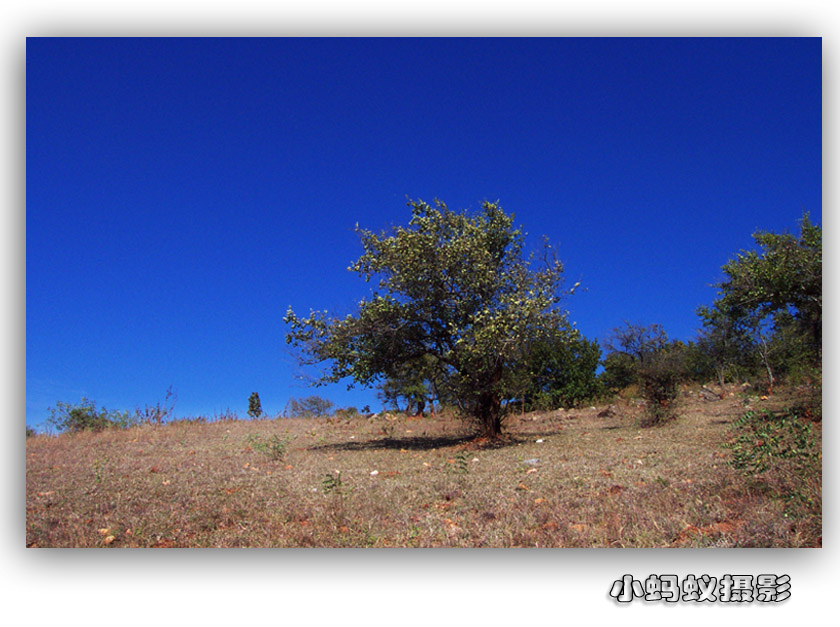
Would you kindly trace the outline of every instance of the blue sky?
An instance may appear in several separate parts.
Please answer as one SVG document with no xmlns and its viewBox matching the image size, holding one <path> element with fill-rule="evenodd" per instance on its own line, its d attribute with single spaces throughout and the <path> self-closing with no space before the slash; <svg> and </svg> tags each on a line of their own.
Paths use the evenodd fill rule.
<svg viewBox="0 0 840 627">
<path fill-rule="evenodd" d="M 317 393 L 343 405 L 378 405 L 374 391 L 347 391 L 345 385 L 313 390 L 295 381 L 296 365 L 285 349 L 282 317 L 289 304 L 303 315 L 311 308 L 347 314 L 370 287 L 346 268 L 362 252 L 353 225 L 375 230 L 408 222 L 406 198 L 441 199 L 452 208 L 478 208 L 484 199 L 496 200 L 522 224 L 533 243 L 546 234 L 565 264 L 568 284 L 583 285 L 565 304 L 585 336 L 601 339 L 624 321 L 662 324 L 670 337 L 690 341 L 698 328 L 696 308 L 713 300 L 721 266 L 739 250 L 750 247 L 756 229 L 793 230 L 804 209 L 822 223 L 821 39 L 41 39 L 26 40 L 26 329 L 27 425 L 39 425 L 57 401 L 78 402 L 83 395 L 109 408 L 127 409 L 161 400 L 170 384 L 177 393 L 177 415 L 214 415 L 228 408 L 245 415 L 249 393 L 258 391 L 267 412 L 281 412 L 288 398 Z"/>
</svg>

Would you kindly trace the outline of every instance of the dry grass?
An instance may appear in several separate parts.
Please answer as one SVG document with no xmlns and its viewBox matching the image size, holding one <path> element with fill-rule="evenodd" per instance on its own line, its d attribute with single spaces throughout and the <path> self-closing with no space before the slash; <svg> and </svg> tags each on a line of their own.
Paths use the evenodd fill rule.
<svg viewBox="0 0 840 627">
<path fill-rule="evenodd" d="M 41 547 L 768 547 L 821 546 L 821 512 L 790 513 L 770 483 L 747 480 L 730 469 L 727 451 L 721 448 L 733 421 L 744 412 L 743 399 L 735 394 L 715 403 L 684 396 L 679 420 L 658 428 L 640 429 L 638 408 L 624 400 L 607 412 L 604 407 L 511 417 L 507 423 L 508 440 L 491 448 L 468 438 L 459 422 L 451 419 L 394 419 L 223 421 L 207 424 L 182 423 L 103 432 L 27 437 L 26 544 Z M 290 439 L 283 459 L 275 460 L 252 446 L 256 437 Z"/>
</svg>

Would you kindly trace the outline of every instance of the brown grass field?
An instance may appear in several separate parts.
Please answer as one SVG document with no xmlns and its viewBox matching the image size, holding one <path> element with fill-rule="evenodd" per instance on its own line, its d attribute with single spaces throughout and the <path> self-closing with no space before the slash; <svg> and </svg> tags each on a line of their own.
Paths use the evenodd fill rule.
<svg viewBox="0 0 840 627">
<path fill-rule="evenodd" d="M 205 424 L 187 421 L 100 432 L 26 438 L 26 546 L 32 547 L 818 547 L 822 544 L 821 477 L 792 478 L 815 497 L 810 504 L 793 506 L 784 497 L 791 483 L 773 473 L 751 478 L 738 474 L 729 463 L 731 452 L 721 446 L 732 436 L 732 422 L 744 413 L 746 401 L 754 408 L 783 406 L 794 392 L 781 392 L 767 399 L 747 398 L 734 387 L 719 401 L 706 401 L 690 390 L 683 391 L 677 420 L 661 427 L 640 428 L 640 409 L 633 402 L 621 400 L 610 406 L 511 416 L 506 420 L 506 440 L 492 445 L 471 438 L 463 423 L 450 416 L 414 419 L 399 416 L 341 419 L 224 420 Z M 268 447 L 274 436 L 286 443 L 282 457 L 273 458 Z M 819 439 L 820 422 L 812 424 Z"/>
</svg>

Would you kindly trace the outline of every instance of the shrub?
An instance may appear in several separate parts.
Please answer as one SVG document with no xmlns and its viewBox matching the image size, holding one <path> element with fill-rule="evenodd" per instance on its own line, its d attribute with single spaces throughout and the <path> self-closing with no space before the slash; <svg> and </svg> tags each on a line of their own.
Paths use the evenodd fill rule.
<svg viewBox="0 0 840 627">
<path fill-rule="evenodd" d="M 647 403 L 646 414 L 642 421 L 642 426 L 655 426 L 671 421 L 676 417 L 675 408 L 679 393 L 679 384 L 683 377 L 683 370 L 679 353 L 668 351 L 663 351 L 653 356 L 638 368 L 639 385 L 642 397 Z"/>
<path fill-rule="evenodd" d="M 176 399 L 171 385 L 167 390 L 163 402 L 158 402 L 154 405 L 145 405 L 143 409 L 137 408 L 135 413 L 137 422 L 151 424 L 161 424 L 167 421 L 172 416 Z"/>
<path fill-rule="evenodd" d="M 598 376 L 598 380 L 605 395 L 609 396 L 619 392 L 637 381 L 637 373 L 636 362 L 631 356 L 621 353 L 610 353 L 602 362 L 604 369 L 602 373 Z"/>
<path fill-rule="evenodd" d="M 268 439 L 256 434 L 249 434 L 246 438 L 248 444 L 252 449 L 265 455 L 272 460 L 278 461 L 283 459 L 285 455 L 287 446 L 292 438 L 287 437 L 282 439 L 275 434 Z"/>
<path fill-rule="evenodd" d="M 110 411 L 103 407 L 97 410 L 94 402 L 83 397 L 79 405 L 73 405 L 59 401 L 56 408 L 49 408 L 50 416 L 46 422 L 61 432 L 101 431 L 108 428 L 125 428 L 138 424 L 139 418 L 137 414 L 132 415 L 128 412 Z"/>
<path fill-rule="evenodd" d="M 359 410 L 355 407 L 351 406 L 346 408 L 342 408 L 335 410 L 334 415 L 337 418 L 341 419 L 348 420 L 355 417 L 359 415 Z"/>
<path fill-rule="evenodd" d="M 731 465 L 745 476 L 763 479 L 775 485 L 782 498 L 795 505 L 818 509 L 821 501 L 821 451 L 810 425 L 801 416 L 798 408 L 791 408 L 779 413 L 768 411 L 748 411 L 734 423 L 732 438 L 722 446 L 732 451 Z"/>
</svg>

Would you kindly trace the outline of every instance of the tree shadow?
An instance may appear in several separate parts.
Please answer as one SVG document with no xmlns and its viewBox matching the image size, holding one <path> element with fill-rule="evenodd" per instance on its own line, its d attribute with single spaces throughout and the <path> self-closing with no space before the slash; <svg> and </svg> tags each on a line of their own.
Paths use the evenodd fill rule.
<svg viewBox="0 0 840 627">
<path fill-rule="evenodd" d="M 472 435 L 451 435 L 449 436 L 422 436 L 398 438 L 390 437 L 359 442 L 355 441 L 327 444 L 310 447 L 310 451 L 359 451 L 382 450 L 403 450 L 424 451 L 457 446 L 473 449 L 501 448 L 518 444 L 524 441 L 519 438 L 507 435 L 496 439 L 490 440 Z"/>
</svg>

